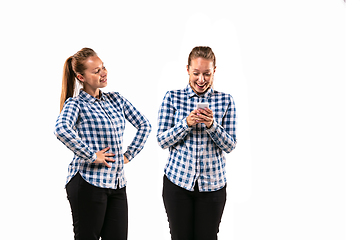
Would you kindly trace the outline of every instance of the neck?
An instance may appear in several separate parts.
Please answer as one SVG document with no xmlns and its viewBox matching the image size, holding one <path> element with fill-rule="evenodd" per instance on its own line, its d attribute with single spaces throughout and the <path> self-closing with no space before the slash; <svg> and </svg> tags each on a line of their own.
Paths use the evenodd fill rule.
<svg viewBox="0 0 360 240">
<path fill-rule="evenodd" d="M 98 99 L 100 98 L 100 90 L 98 88 L 94 89 L 88 88 L 84 88 L 84 91 L 91 95 L 92 96 Z"/>
</svg>

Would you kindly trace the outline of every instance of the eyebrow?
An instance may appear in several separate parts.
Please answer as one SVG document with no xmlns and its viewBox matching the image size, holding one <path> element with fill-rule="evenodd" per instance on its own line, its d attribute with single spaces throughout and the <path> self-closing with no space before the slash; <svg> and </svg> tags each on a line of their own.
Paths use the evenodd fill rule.
<svg viewBox="0 0 360 240">
<path fill-rule="evenodd" d="M 203 72 L 211 72 L 211 69 L 208 69 Z M 195 69 L 192 71 L 199 71 L 201 70 Z"/>
<path fill-rule="evenodd" d="M 92 70 L 93 71 L 101 68 L 99 67 L 97 67 Z M 102 62 L 102 68 L 104 66 L 104 62 Z"/>
</svg>

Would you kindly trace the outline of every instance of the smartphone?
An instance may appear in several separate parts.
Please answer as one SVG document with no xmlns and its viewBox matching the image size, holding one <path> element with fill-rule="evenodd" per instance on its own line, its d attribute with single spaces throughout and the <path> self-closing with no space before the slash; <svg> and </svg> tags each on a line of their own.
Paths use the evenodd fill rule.
<svg viewBox="0 0 360 240">
<path fill-rule="evenodd" d="M 209 103 L 197 103 L 197 109 L 202 109 L 209 108 Z"/>
</svg>

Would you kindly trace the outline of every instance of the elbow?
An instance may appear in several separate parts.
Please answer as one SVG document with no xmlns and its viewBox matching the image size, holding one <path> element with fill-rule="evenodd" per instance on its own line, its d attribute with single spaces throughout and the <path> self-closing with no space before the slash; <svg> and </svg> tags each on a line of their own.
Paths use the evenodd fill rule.
<svg viewBox="0 0 360 240">
<path fill-rule="evenodd" d="M 166 141 L 164 141 L 164 138 L 163 140 L 160 134 L 158 135 L 157 136 L 157 141 L 159 145 L 162 149 L 167 149 L 169 147 Z"/>
<path fill-rule="evenodd" d="M 60 140 L 66 137 L 67 128 L 66 127 L 66 123 L 61 122 L 57 122 L 53 131 L 54 135 Z"/>
<path fill-rule="evenodd" d="M 160 147 L 164 150 L 169 148 L 169 145 L 165 144 L 160 144 L 159 142 Z"/>
<path fill-rule="evenodd" d="M 57 138 L 58 136 L 58 132 L 56 126 L 53 131 L 53 133 Z"/>
<path fill-rule="evenodd" d="M 136 126 L 137 130 L 138 130 L 138 134 L 141 134 L 142 137 L 146 139 L 147 139 L 151 132 L 151 128 L 152 128 L 150 123 L 149 121 L 145 121 L 140 124 L 141 125 Z"/>
<path fill-rule="evenodd" d="M 54 135 L 59 139 L 61 136 L 61 132 L 62 132 L 60 127 L 59 124 L 56 124 L 56 125 L 53 131 Z"/>
<path fill-rule="evenodd" d="M 147 127 L 149 134 L 151 132 L 152 128 L 151 124 L 149 123 L 151 122 L 147 122 Z"/>
<path fill-rule="evenodd" d="M 167 149 L 167 146 L 163 145 L 159 143 L 159 145 L 163 150 Z"/>
<path fill-rule="evenodd" d="M 146 136 L 148 137 L 150 135 L 152 128 L 152 127 L 149 121 L 148 120 L 145 126 Z"/>
<path fill-rule="evenodd" d="M 158 145 L 163 149 L 166 149 L 166 145 L 158 138 L 157 141 L 158 141 Z"/>
<path fill-rule="evenodd" d="M 229 146 L 225 149 L 223 150 L 227 153 L 231 153 L 236 147 L 237 142 L 236 141 L 234 142 Z"/>
<path fill-rule="evenodd" d="M 146 133 L 147 131 L 147 135 L 149 135 L 152 129 L 152 127 L 149 121 L 148 122 L 147 118 L 145 122 L 144 120 L 138 129 L 143 129 Z"/>
</svg>

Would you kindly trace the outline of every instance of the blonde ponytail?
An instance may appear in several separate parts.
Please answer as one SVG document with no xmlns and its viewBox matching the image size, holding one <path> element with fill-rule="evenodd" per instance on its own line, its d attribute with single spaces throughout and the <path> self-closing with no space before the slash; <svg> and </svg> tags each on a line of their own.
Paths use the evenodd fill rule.
<svg viewBox="0 0 360 240">
<path fill-rule="evenodd" d="M 66 61 L 64 65 L 62 83 L 62 88 L 60 100 L 60 111 L 61 111 L 65 102 L 68 98 L 73 97 L 75 86 L 75 79 L 76 77 L 74 72 L 72 68 L 72 61 L 73 57 L 71 55 Z"/>
<path fill-rule="evenodd" d="M 67 59 L 65 62 L 63 70 L 62 87 L 61 95 L 60 100 L 60 111 L 62 111 L 63 107 L 64 104 L 67 99 L 74 96 L 74 93 L 76 85 L 76 75 L 79 74 L 83 74 L 86 69 L 86 68 L 85 64 L 84 64 L 88 57 L 97 55 L 95 51 L 90 48 L 83 48 L 75 54 Z"/>
</svg>

